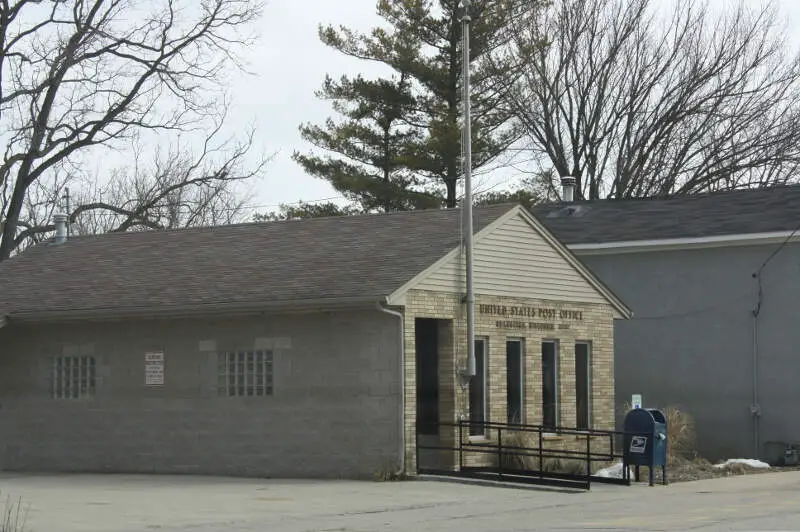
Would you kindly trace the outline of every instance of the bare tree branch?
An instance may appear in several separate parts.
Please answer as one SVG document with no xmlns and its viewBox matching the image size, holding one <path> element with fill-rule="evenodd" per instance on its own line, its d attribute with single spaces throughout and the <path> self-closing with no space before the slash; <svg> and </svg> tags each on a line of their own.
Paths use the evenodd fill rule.
<svg viewBox="0 0 800 532">
<path fill-rule="evenodd" d="M 245 140 L 234 144 L 228 139 L 217 140 L 219 133 L 218 128 L 208 134 L 199 153 L 195 153 L 180 143 L 165 150 L 157 150 L 151 160 L 145 160 L 144 150 L 135 141 L 131 147 L 133 161 L 132 166 L 118 170 L 113 176 L 108 187 L 83 190 L 73 197 L 68 216 L 76 235 L 147 229 L 168 229 L 202 225 L 228 224 L 246 219 L 245 205 L 249 197 L 247 190 L 240 187 L 252 178 L 258 176 L 270 159 L 265 157 L 255 164 L 248 160 L 253 141 L 252 130 Z M 27 212 L 32 213 L 31 221 L 19 224 L 23 229 L 17 234 L 15 246 L 24 247 L 39 242 L 55 229 L 50 221 L 57 206 L 64 206 L 63 195 L 66 186 L 79 180 L 73 174 L 51 183 L 37 184 L 38 194 L 31 194 Z"/>
<path fill-rule="evenodd" d="M 258 0 L 153 0 L 145 4 L 122 0 L 75 0 L 70 2 L 0 1 L 0 136 L 7 144 L 0 166 L 0 261 L 9 256 L 17 247 L 34 241 L 49 230 L 43 219 L 41 182 L 60 186 L 54 177 L 79 163 L 81 155 L 99 147 L 118 148 L 142 133 L 211 131 L 205 142 L 215 142 L 226 112 L 218 94 L 229 67 L 238 65 L 235 53 L 253 40 L 243 32 L 259 17 L 261 6 Z M 115 229 L 164 226 L 162 220 L 147 218 L 170 197 L 183 195 L 183 189 L 192 190 L 191 209 L 202 195 L 206 209 L 194 209 L 190 220 L 200 224 L 214 201 L 232 190 L 224 183 L 250 177 L 262 169 L 264 160 L 255 163 L 256 172 L 243 171 L 244 152 L 252 146 L 252 136 L 242 143 L 215 145 L 213 152 L 207 146 L 192 164 L 185 163 L 186 151 L 170 153 L 175 164 L 181 161 L 184 181 L 157 175 L 147 198 L 136 198 L 137 208 L 124 207 L 119 197 L 112 202 L 92 201 L 92 211 L 100 210 L 124 218 Z M 213 171 L 207 166 L 212 160 L 223 165 Z M 231 177 L 230 165 L 235 166 L 242 176 Z M 218 157 L 230 148 L 227 159 Z M 185 219 L 173 216 L 175 224 Z M 134 179 L 146 180 L 140 173 Z"/>
<path fill-rule="evenodd" d="M 657 3 L 650 0 L 556 0 L 536 24 L 513 24 L 509 29 L 513 46 L 500 48 L 493 59 L 496 65 L 535 51 L 535 60 L 527 63 L 519 75 L 503 79 L 503 104 L 509 107 L 526 133 L 526 148 L 541 166 L 553 166 L 556 178 L 568 175 L 578 178 L 578 199 L 586 199 L 679 194 L 783 183 L 795 176 L 800 158 L 798 107 L 800 100 L 800 63 L 797 57 L 787 57 L 785 36 L 778 31 L 776 8 L 772 4 L 753 10 L 743 3 L 716 19 L 705 5 L 691 0 L 680 0 L 666 20 L 656 16 Z M 549 46 L 536 48 L 545 39 Z"/>
</svg>

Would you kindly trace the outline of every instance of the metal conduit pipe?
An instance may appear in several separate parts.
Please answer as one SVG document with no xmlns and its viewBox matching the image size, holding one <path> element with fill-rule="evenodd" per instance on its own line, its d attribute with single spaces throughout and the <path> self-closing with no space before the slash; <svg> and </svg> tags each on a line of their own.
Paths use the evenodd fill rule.
<svg viewBox="0 0 800 532">
<path fill-rule="evenodd" d="M 752 396 L 751 413 L 753 425 L 753 439 L 754 457 L 760 460 L 760 419 L 761 413 L 759 391 L 759 315 L 758 311 L 753 311 L 753 335 L 752 358 Z"/>
<path fill-rule="evenodd" d="M 752 365 L 751 369 L 752 377 L 752 402 L 750 408 L 753 426 L 753 437 L 754 457 L 760 460 L 760 420 L 761 412 L 759 392 L 759 360 L 760 356 L 759 335 L 759 318 L 763 303 L 763 288 L 761 274 L 763 267 L 751 276 L 757 280 L 757 298 L 756 303 L 752 311 L 753 322 L 752 341 Z"/>
</svg>

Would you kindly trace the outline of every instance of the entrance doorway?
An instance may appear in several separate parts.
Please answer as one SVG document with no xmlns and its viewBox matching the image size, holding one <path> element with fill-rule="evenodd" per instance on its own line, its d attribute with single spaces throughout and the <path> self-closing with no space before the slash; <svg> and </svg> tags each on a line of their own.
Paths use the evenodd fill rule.
<svg viewBox="0 0 800 532">
<path fill-rule="evenodd" d="M 416 414 L 418 434 L 429 436 L 438 435 L 440 418 L 439 409 L 439 320 L 418 318 L 415 322 L 416 340 L 416 386 L 417 410 Z"/>
<path fill-rule="evenodd" d="M 454 369 L 453 336 L 452 320 L 442 320 L 426 318 L 415 318 L 416 401 L 416 434 L 418 446 L 427 448 L 418 450 L 418 467 L 427 468 L 439 468 L 452 466 L 453 460 L 452 453 L 435 449 L 445 443 L 452 444 L 452 428 L 445 428 L 440 425 L 444 422 L 453 422 L 453 407 L 454 397 L 443 397 L 442 394 L 454 394 L 454 386 L 450 385 L 443 386 L 442 375 L 452 374 Z"/>
</svg>

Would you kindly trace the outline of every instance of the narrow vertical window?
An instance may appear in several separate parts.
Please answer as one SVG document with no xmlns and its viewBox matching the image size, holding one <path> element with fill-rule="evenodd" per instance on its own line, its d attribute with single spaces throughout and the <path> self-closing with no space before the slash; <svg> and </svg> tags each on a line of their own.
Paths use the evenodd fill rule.
<svg viewBox="0 0 800 532">
<path fill-rule="evenodd" d="M 524 403 L 524 365 L 523 344 L 522 340 L 515 339 L 506 341 L 507 369 L 507 419 L 509 424 L 524 424 L 524 419 L 523 405 Z"/>
<path fill-rule="evenodd" d="M 486 435 L 486 429 L 485 424 L 487 418 L 487 344 L 486 339 L 475 339 L 475 374 L 470 381 L 469 388 L 470 435 Z"/>
<path fill-rule="evenodd" d="M 544 341 L 541 346 L 542 354 L 542 409 L 543 415 L 542 426 L 549 428 L 556 428 L 558 424 L 558 412 L 559 408 L 558 399 L 558 356 L 557 358 L 558 347 L 556 341 Z"/>
<path fill-rule="evenodd" d="M 591 396 L 591 351 L 589 342 L 577 342 L 575 346 L 576 409 L 577 413 L 576 428 L 585 430 L 590 428 Z"/>
</svg>

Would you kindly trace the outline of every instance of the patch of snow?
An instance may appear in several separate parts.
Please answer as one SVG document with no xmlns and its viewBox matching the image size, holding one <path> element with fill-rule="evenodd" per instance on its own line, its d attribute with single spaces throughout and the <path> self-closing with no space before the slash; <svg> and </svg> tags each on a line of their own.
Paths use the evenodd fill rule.
<svg viewBox="0 0 800 532">
<path fill-rule="evenodd" d="M 602 478 L 612 478 L 619 479 L 623 478 L 623 465 L 620 461 L 612 466 L 599 470 L 595 475 Z"/>
<path fill-rule="evenodd" d="M 746 459 L 740 458 L 738 459 L 730 459 L 722 463 L 713 465 L 716 468 L 723 468 L 733 464 L 741 464 L 745 465 L 749 467 L 761 469 L 766 469 L 770 468 L 769 464 L 758 460 L 752 459 Z"/>
</svg>

